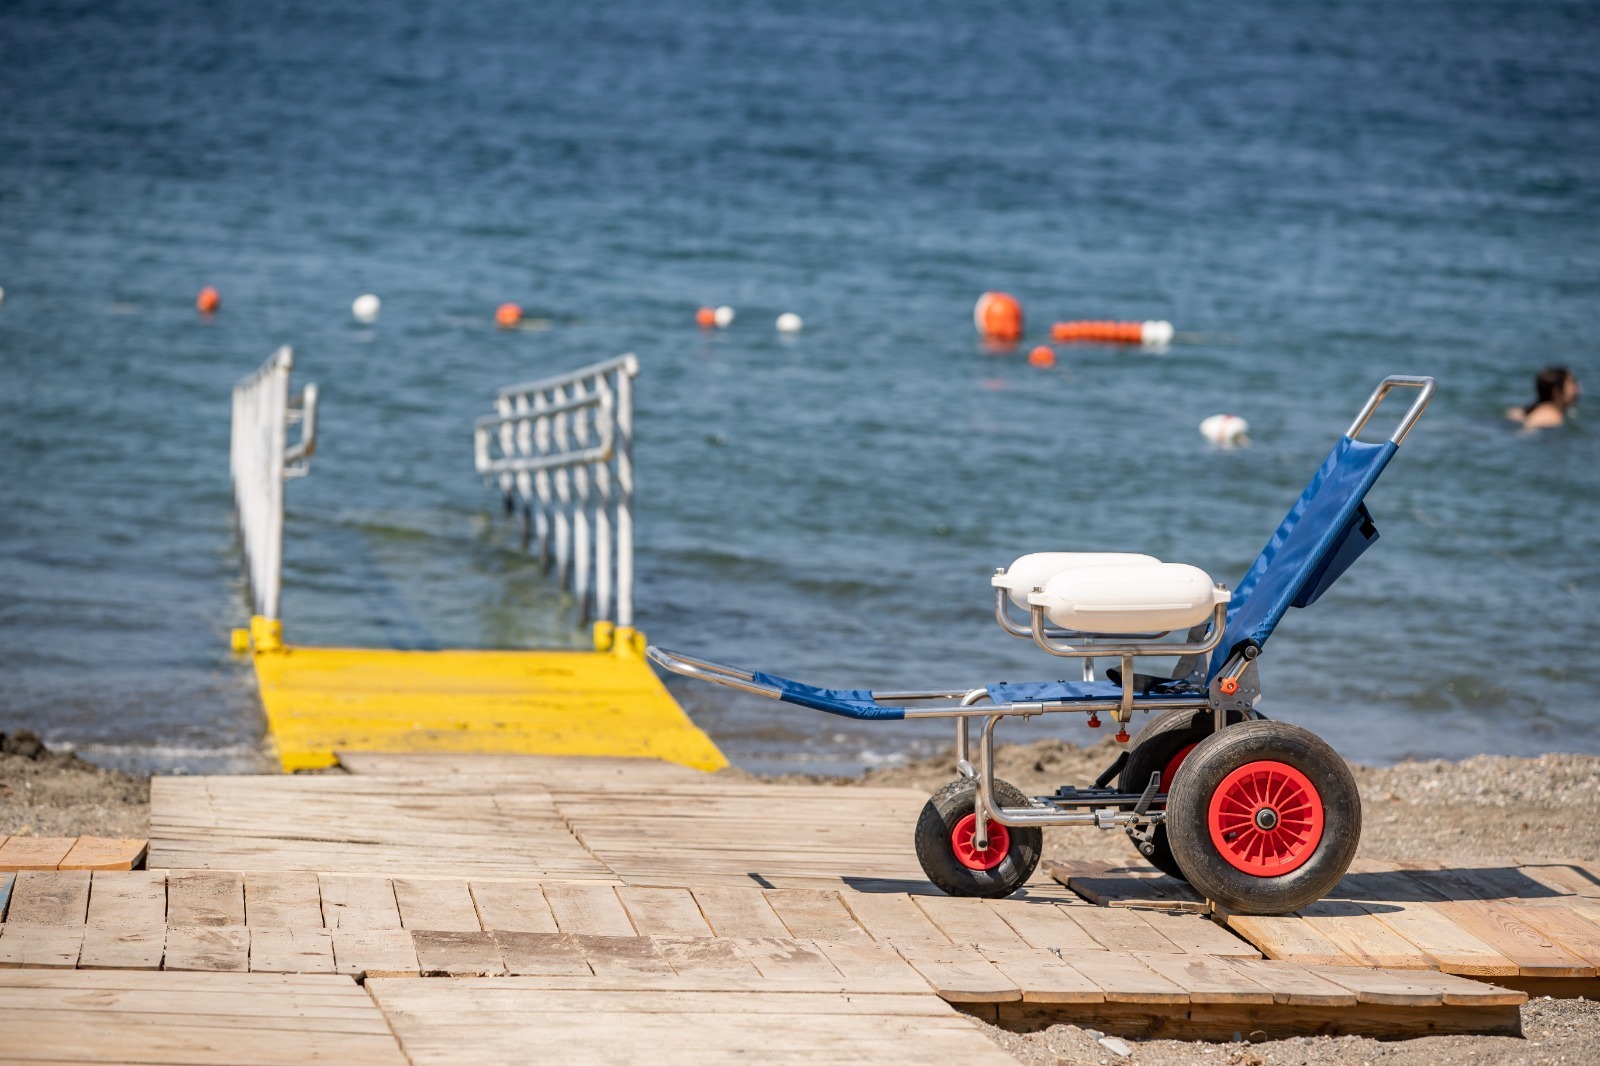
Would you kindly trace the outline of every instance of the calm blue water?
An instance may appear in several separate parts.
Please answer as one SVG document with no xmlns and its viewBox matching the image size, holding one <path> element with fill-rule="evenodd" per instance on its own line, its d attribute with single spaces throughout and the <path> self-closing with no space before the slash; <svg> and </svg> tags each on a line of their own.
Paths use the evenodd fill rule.
<svg viewBox="0 0 1600 1066">
<path fill-rule="evenodd" d="M 497 385 L 637 350 L 641 626 L 658 642 L 827 684 L 917 686 L 1059 675 L 1059 666 L 990 622 L 987 573 L 1030 549 L 1133 549 L 1195 563 L 1233 584 L 1371 387 L 1386 372 L 1437 374 L 1443 391 L 1370 500 L 1385 539 L 1320 604 L 1287 620 L 1263 661 L 1270 713 L 1311 726 L 1355 759 L 1600 749 L 1600 436 L 1586 421 L 1528 440 L 1501 421 L 1540 365 L 1563 361 L 1596 386 L 1594 327 L 1600 279 L 1600 20 L 1592 4 L 1529 3 L 924 4 L 615 2 L 36 3 L 0 6 L 0 685 L 0 729 L 28 726 L 110 762 L 194 768 L 260 766 L 262 721 L 251 675 L 226 649 L 245 612 L 227 483 L 229 385 L 285 342 L 323 392 L 323 439 L 311 478 L 290 485 L 284 615 L 290 640 L 424 646 L 570 643 L 570 619 L 472 474 L 469 426 Z M 751 767 L 841 770 L 930 750 L 946 728 L 866 727 L 685 682 L 673 689 L 735 759 Z M 1022 297 L 1036 338 L 1057 318 L 1168 318 L 1193 338 L 1162 355 L 1080 346 L 1048 372 L 976 344 L 969 309 L 986 287 Z M 1230 454 L 1207 448 L 1194 427 L 1219 410 L 1248 417 L 1256 445 Z M 497 332 L 490 315 L 506 299 L 551 322 L 543 331 Z M 702 303 L 738 307 L 732 330 L 702 335 L 691 317 Z M 351 321 L 350 299 L 371 290 L 385 299 L 375 328 Z M 222 290 L 223 311 L 208 323 L 191 306 L 202 284 Z M 783 309 L 804 315 L 807 331 L 786 341 L 770 325 Z M 1084 735 L 1080 725 L 1033 723 L 1009 736 Z"/>
</svg>

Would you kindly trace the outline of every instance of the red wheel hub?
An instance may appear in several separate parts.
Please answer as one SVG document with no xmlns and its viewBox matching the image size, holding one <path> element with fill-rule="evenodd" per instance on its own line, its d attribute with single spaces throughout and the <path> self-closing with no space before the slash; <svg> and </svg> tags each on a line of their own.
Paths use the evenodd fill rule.
<svg viewBox="0 0 1600 1066">
<path fill-rule="evenodd" d="M 1195 742 L 1185 746 L 1175 753 L 1168 761 L 1162 770 L 1160 787 L 1163 792 L 1170 793 L 1177 772 L 1182 763 L 1199 743 Z"/>
<path fill-rule="evenodd" d="M 1324 831 L 1324 810 L 1320 795 L 1306 774 L 1282 762 L 1266 760 L 1244 764 L 1224 778 L 1211 797 L 1207 816 L 1211 841 L 1226 862 L 1241 871 L 1261 878 L 1283 875 L 1301 867 L 1316 850 Z"/>
<path fill-rule="evenodd" d="M 951 832 L 951 844 L 954 855 L 967 868 L 975 870 L 987 870 L 998 866 L 1005 858 L 1009 850 L 1009 831 L 1004 825 L 991 820 L 987 826 L 987 848 L 979 849 L 976 845 L 976 813 L 969 813 L 958 822 Z"/>
</svg>

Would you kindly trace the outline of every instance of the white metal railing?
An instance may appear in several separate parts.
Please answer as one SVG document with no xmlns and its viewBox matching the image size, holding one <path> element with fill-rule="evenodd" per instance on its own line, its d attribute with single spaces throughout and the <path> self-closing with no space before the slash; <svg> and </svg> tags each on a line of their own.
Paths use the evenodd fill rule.
<svg viewBox="0 0 1600 1066">
<path fill-rule="evenodd" d="M 282 346 L 254 372 L 234 385 L 230 463 L 238 523 L 255 616 L 277 620 L 280 603 L 285 480 L 306 475 L 316 443 L 317 387 L 308 383 L 298 397 L 289 394 L 293 357 L 290 346 Z M 298 422 L 301 426 L 299 442 L 288 444 L 288 426 Z"/>
<path fill-rule="evenodd" d="M 601 618 L 624 628 L 633 625 L 633 555 L 632 380 L 639 373 L 638 359 L 631 353 L 563 375 L 502 388 L 495 395 L 495 414 L 477 419 L 474 435 L 476 471 L 502 494 L 508 512 L 520 512 L 525 545 L 536 536 L 544 571 L 556 566 L 562 587 L 574 593 L 582 623 Z"/>
</svg>

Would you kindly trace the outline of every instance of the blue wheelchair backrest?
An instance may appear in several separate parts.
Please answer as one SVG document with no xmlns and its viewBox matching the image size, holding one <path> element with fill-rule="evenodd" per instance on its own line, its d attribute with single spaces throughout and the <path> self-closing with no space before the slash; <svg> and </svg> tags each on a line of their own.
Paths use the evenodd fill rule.
<svg viewBox="0 0 1600 1066">
<path fill-rule="evenodd" d="M 1210 662 L 1209 676 L 1214 676 L 1234 651 L 1248 642 L 1263 646 L 1290 606 L 1305 607 L 1315 602 L 1379 536 L 1363 500 L 1399 446 L 1392 441 L 1376 444 L 1359 442 L 1342 436 L 1237 586 L 1228 609 L 1225 633 Z"/>
</svg>

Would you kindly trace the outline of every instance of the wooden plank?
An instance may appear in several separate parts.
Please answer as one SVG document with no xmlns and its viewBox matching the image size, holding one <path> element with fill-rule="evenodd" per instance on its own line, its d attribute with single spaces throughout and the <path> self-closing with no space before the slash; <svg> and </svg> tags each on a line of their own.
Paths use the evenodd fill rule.
<svg viewBox="0 0 1600 1066">
<path fill-rule="evenodd" d="M 1512 917 L 1535 930 L 1553 944 L 1593 966 L 1600 967 L 1600 926 L 1567 907 L 1522 905 L 1505 908 Z"/>
<path fill-rule="evenodd" d="M 165 875 L 159 872 L 140 871 L 124 872 L 96 871 L 91 874 L 91 885 L 85 934 L 78 966 L 85 969 L 160 969 L 164 952 L 166 897 Z"/>
<path fill-rule="evenodd" d="M 81 927 L 86 922 L 91 876 L 89 871 L 22 870 L 17 873 L 7 917 L 8 925 L 31 925 Z"/>
<path fill-rule="evenodd" d="M 762 978 L 776 984 L 825 988 L 841 988 L 847 980 L 820 949 L 810 941 L 773 937 L 741 937 L 734 940 L 743 956 L 752 963 Z"/>
<path fill-rule="evenodd" d="M 160 970 L 163 960 L 166 931 L 164 926 L 144 931 L 126 931 L 113 926 L 88 925 L 84 928 L 80 955 L 76 965 L 81 969 Z"/>
<path fill-rule="evenodd" d="M 494 753 L 392 753 L 337 751 L 338 762 L 351 774 L 374 775 L 432 780 L 462 778 L 477 780 L 490 777 L 535 781 L 543 787 L 583 791 L 617 790 L 629 794 L 652 785 L 709 783 L 714 780 L 703 771 L 651 758 L 530 755 Z"/>
<path fill-rule="evenodd" d="M 1201 955 L 1160 953 L 1142 953 L 1135 955 L 1145 966 L 1183 988 L 1193 1004 L 1271 1004 L 1276 1001 L 1273 992 L 1244 973 L 1230 966 L 1221 958 Z"/>
<path fill-rule="evenodd" d="M 1540 882 L 1563 894 L 1570 894 L 1592 899 L 1600 899 L 1600 879 L 1581 864 L 1573 862 L 1539 862 L 1535 863 L 1523 863 L 1519 868 L 1524 875 Z"/>
<path fill-rule="evenodd" d="M 496 941 L 490 934 L 480 931 L 412 930 L 412 938 L 418 963 L 424 977 L 495 976 L 506 972 Z"/>
<path fill-rule="evenodd" d="M 143 859 L 147 850 L 147 841 L 142 839 L 126 839 L 83 836 L 78 838 L 70 850 L 58 865 L 58 869 L 69 870 L 76 869 L 129 871 L 135 869 Z"/>
<path fill-rule="evenodd" d="M 552 932 L 537 932 L 502 930 L 496 929 L 491 934 L 496 942 L 507 973 L 513 975 L 562 977 L 567 976 L 589 977 L 593 973 L 579 944 L 570 936 Z"/>
<path fill-rule="evenodd" d="M 1109 950 L 1172 953 L 1182 953 L 1182 949 L 1137 915 L 1127 910 L 1095 907 L 1072 911 L 1070 916 L 1092 937 Z"/>
<path fill-rule="evenodd" d="M 1030 946 L 1051 951 L 1069 959 L 1083 952 L 1097 952 L 1108 950 L 1071 917 L 1078 910 L 1060 906 L 1051 902 L 1037 902 L 1030 900 L 1007 899 L 988 901 L 989 907 L 1012 927 Z"/>
<path fill-rule="evenodd" d="M 382 877 L 318 874 L 323 924 L 331 929 L 400 930 L 402 926 L 394 889 L 389 879 Z"/>
<path fill-rule="evenodd" d="M 310 928 L 272 927 L 251 928 L 249 965 L 251 972 L 282 973 L 336 973 L 331 933 L 320 926 Z"/>
<path fill-rule="evenodd" d="M 623 887 L 615 890 L 627 911 L 639 935 L 656 936 L 709 937 L 714 934 L 689 889 L 673 888 Z"/>
<path fill-rule="evenodd" d="M 577 883 L 549 883 L 544 886 L 545 895 L 560 932 L 580 936 L 606 936 L 631 937 L 638 934 L 612 886 Z"/>
<path fill-rule="evenodd" d="M 315 985 L 305 976 L 96 971 L 13 971 L 0 974 L 0 1032 L 5 1032 L 3 1057 L 39 1063 L 127 1062 L 189 1064 L 226 1061 L 247 1066 L 289 1066 L 314 1061 L 347 1063 L 351 1066 L 402 1066 L 406 1062 L 384 1018 L 370 998 L 348 978 L 327 977 Z"/>
<path fill-rule="evenodd" d="M 421 974 L 411 934 L 401 929 L 373 929 L 344 927 L 329 929 L 338 973 L 360 978 L 371 977 L 415 977 Z"/>
<path fill-rule="evenodd" d="M 909 895 L 902 893 L 872 893 L 852 892 L 841 895 L 841 899 L 855 920 L 873 939 L 881 942 L 902 941 L 923 941 L 935 943 L 948 943 L 949 939 Z"/>
<path fill-rule="evenodd" d="M 1467 932 L 1476 937 L 1517 965 L 1522 977 L 1594 977 L 1596 968 L 1557 946 L 1533 928 L 1520 921 L 1500 905 L 1478 901 L 1449 901 L 1434 904 L 1436 909 Z"/>
<path fill-rule="evenodd" d="M 481 930 L 475 904 L 465 880 L 394 878 L 392 884 L 403 928 L 421 930 L 476 932 Z"/>
<path fill-rule="evenodd" d="M 1219 957 L 1260 958 L 1262 953 L 1245 941 L 1211 920 L 1209 916 L 1167 909 L 1155 910 L 1140 908 L 1128 908 L 1128 912 L 1138 917 L 1186 953 Z"/>
<path fill-rule="evenodd" d="M 0 847 L 0 870 L 15 871 L 42 871 L 55 870 L 70 851 L 77 838 L 11 836 Z"/>
<path fill-rule="evenodd" d="M 77 963 L 84 935 L 84 927 L 69 927 L 9 923 L 0 929 L 0 969 L 24 967 L 72 969 Z"/>
<path fill-rule="evenodd" d="M 1310 966 L 1307 970 L 1355 993 L 1362 1004 L 1413 1007 L 1440 1006 L 1444 1004 L 1444 995 L 1438 985 L 1428 980 L 1431 975 L 1425 971 L 1407 971 L 1399 972 L 1361 967 L 1340 967 Z"/>
<path fill-rule="evenodd" d="M 113 872 L 100 871 L 89 874 L 91 878 L 86 920 L 91 925 L 110 927 L 125 931 L 149 932 L 163 929 L 166 921 L 166 881 L 164 873 L 147 871 Z"/>
<path fill-rule="evenodd" d="M 1344 901 L 1322 901 L 1303 908 L 1298 914 L 1308 925 L 1358 964 L 1389 969 L 1436 969 L 1438 964 L 1433 958 L 1372 915 L 1359 903 Z"/>
<path fill-rule="evenodd" d="M 323 920 L 320 885 L 316 874 L 308 872 L 247 872 L 243 874 L 246 924 L 253 928 L 306 929 L 323 927 Z"/>
<path fill-rule="evenodd" d="M 939 944 L 926 941 L 905 941 L 893 945 L 895 949 L 937 993 L 941 998 L 951 1002 L 999 1002 L 1022 999 L 1022 990 L 973 947 L 962 944 Z"/>
<path fill-rule="evenodd" d="M 916 896 L 915 903 L 952 943 L 963 943 L 975 945 L 1023 947 L 1026 943 L 983 899 L 940 896 Z"/>
<path fill-rule="evenodd" d="M 1049 950 L 1010 944 L 999 946 L 979 946 L 980 953 L 996 967 L 1003 976 L 1021 990 L 1025 1002 L 1069 1004 L 1099 1003 L 1105 1000 L 1105 992 L 1080 971 Z"/>
<path fill-rule="evenodd" d="M 174 871 L 167 876 L 167 922 L 170 927 L 207 926 L 230 927 L 245 925 L 244 884 L 242 874 L 235 872 L 211 871 Z"/>
<path fill-rule="evenodd" d="M 778 889 L 765 891 L 767 900 L 794 938 L 800 939 L 823 940 L 870 940 L 869 935 L 854 919 L 841 901 L 838 892 L 798 889 Z"/>
<path fill-rule="evenodd" d="M 866 983 L 876 991 L 885 993 L 912 992 L 927 992 L 930 986 L 891 945 L 860 939 L 849 941 L 816 941 L 815 945 L 848 981 Z"/>
<path fill-rule="evenodd" d="M 477 911 L 481 927 L 486 930 L 553 934 L 557 932 L 557 924 L 538 881 L 511 881 L 507 882 L 475 880 L 469 886 Z"/>
<path fill-rule="evenodd" d="M 695 887 L 693 894 L 701 912 L 717 937 L 786 938 L 791 935 L 760 890 L 752 888 Z"/>
<path fill-rule="evenodd" d="M 1317 965 L 1352 966 L 1357 963 L 1297 916 L 1251 916 L 1218 912 L 1225 926 L 1242 936 L 1270 959 L 1290 961 L 1304 966 Z"/>
<path fill-rule="evenodd" d="M 705 937 L 656 936 L 652 938 L 658 951 L 678 975 L 692 978 L 725 979 L 742 982 L 758 981 L 761 975 L 752 962 L 743 955 L 734 940 Z"/>
<path fill-rule="evenodd" d="M 1362 904 L 1371 915 L 1431 957 L 1443 972 L 1476 976 L 1514 976 L 1520 972 L 1519 967 L 1479 938 L 1471 934 L 1441 914 L 1426 902 L 1395 903 L 1374 902 Z"/>
<path fill-rule="evenodd" d="M 1156 972 L 1132 954 L 1119 951 L 1107 951 L 1082 959 L 1067 960 L 1087 978 L 1102 989 L 1107 1003 L 1158 1005 L 1188 1004 L 1190 996 L 1183 987 Z"/>
<path fill-rule="evenodd" d="M 191 925 L 168 927 L 163 968 L 170 971 L 197 971 L 246 972 L 249 967 L 250 932 L 246 926 Z"/>
<path fill-rule="evenodd" d="M 1354 992 L 1326 980 L 1297 965 L 1278 961 L 1230 958 L 1222 961 L 1259 985 L 1272 991 L 1275 1004 L 1327 1008 L 1343 1008 L 1357 1006 L 1358 998 Z"/>
<path fill-rule="evenodd" d="M 650 937 L 590 936 L 575 935 L 573 939 L 580 947 L 594 974 L 603 977 L 659 977 L 672 975 L 676 972 L 658 951 Z"/>
</svg>

